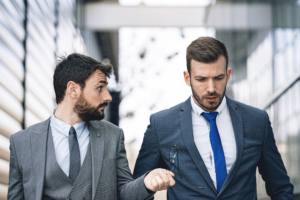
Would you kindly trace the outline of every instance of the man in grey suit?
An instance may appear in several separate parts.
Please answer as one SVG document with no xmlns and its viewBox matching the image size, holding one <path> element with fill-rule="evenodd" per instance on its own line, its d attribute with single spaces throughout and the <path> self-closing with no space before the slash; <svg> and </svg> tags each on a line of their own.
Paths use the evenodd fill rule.
<svg viewBox="0 0 300 200">
<path fill-rule="evenodd" d="M 226 85 L 230 78 L 231 70 L 228 66 L 228 55 L 226 47 L 222 42 L 210 37 L 202 37 L 192 42 L 186 50 L 187 70 L 183 73 L 186 84 L 192 88 L 192 96 L 185 101 L 169 109 L 151 115 L 150 124 L 145 133 L 144 140 L 136 164 L 134 172 L 135 178 L 141 177 L 146 171 L 159 167 L 171 170 L 175 173 L 176 186 L 168 188 L 168 200 L 180 200 L 184 199 L 193 200 L 256 200 L 256 175 L 257 167 L 266 185 L 266 191 L 272 200 L 293 200 L 293 188 L 277 148 L 269 119 L 266 112 L 230 99 L 225 95 Z"/>
<path fill-rule="evenodd" d="M 89 57 L 78 54 L 72 54 L 58 63 L 55 70 L 53 83 L 56 96 L 57 107 L 53 112 L 50 118 L 45 121 L 32 126 L 11 136 L 10 141 L 10 147 L 11 153 L 9 179 L 8 200 L 24 199 L 29 200 L 58 200 L 62 199 L 83 200 L 94 200 L 98 199 L 105 200 L 139 200 L 151 198 L 155 191 L 162 190 L 174 185 L 173 173 L 162 169 L 157 169 L 146 173 L 134 181 L 128 165 L 124 144 L 124 135 L 122 130 L 109 122 L 101 121 L 104 117 L 104 108 L 112 99 L 106 88 L 108 78 L 113 68 L 109 65 L 104 65 Z"/>
</svg>

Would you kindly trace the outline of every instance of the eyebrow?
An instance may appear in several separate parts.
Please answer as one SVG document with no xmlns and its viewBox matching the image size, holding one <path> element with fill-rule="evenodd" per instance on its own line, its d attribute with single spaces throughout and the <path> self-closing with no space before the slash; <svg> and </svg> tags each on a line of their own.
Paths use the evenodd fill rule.
<svg viewBox="0 0 300 200">
<path fill-rule="evenodd" d="M 198 78 L 207 78 L 207 77 L 199 75 L 197 75 L 195 76 L 196 80 Z M 225 76 L 225 74 L 220 74 L 214 77 L 212 78 L 220 77 L 221 76 Z"/>
<path fill-rule="evenodd" d="M 101 80 L 96 84 L 99 85 L 97 84 L 102 83 L 106 85 L 108 84 L 108 82 L 103 80 Z"/>
</svg>

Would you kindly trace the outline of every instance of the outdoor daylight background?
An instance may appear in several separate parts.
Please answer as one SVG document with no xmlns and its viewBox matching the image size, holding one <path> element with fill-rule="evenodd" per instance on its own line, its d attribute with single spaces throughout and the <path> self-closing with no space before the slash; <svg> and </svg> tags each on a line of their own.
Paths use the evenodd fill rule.
<svg viewBox="0 0 300 200">
<path fill-rule="evenodd" d="M 126 27 L 119 30 L 120 48 L 119 61 L 120 71 L 119 69 L 122 100 L 120 104 L 119 112 L 120 118 L 120 126 L 126 134 L 126 142 L 136 140 L 136 149 L 139 150 L 143 139 L 143 135 L 149 122 L 149 118 L 151 114 L 169 108 L 186 100 L 191 94 L 191 90 L 184 81 L 183 74 L 186 69 L 186 48 L 194 39 L 203 36 L 215 37 L 215 30 L 211 28 L 153 28 L 130 28 Z"/>
<path fill-rule="evenodd" d="M 105 119 L 119 126 L 124 130 L 127 154 L 131 171 L 133 169 L 151 114 L 167 109 L 186 100 L 191 94 L 191 90 L 184 82 L 183 73 L 186 69 L 186 48 L 194 40 L 202 36 L 213 37 L 225 43 L 229 52 L 229 66 L 232 70 L 231 79 L 227 86 L 226 95 L 231 98 L 267 111 L 269 115 L 276 140 L 276 143 L 295 189 L 295 199 L 300 199 L 300 22 L 300 0 L 124 0 L 0 0 L 0 200 L 6 199 L 7 193 L 10 154 L 9 149 L 9 139 L 11 135 L 36 123 L 46 120 L 56 106 L 53 85 L 53 74 L 57 57 L 75 52 L 81 53 L 92 57 L 100 62 L 113 65 L 114 71 L 109 81 L 108 87 L 113 100 L 105 110 Z M 266 194 L 264 183 L 257 172 L 257 188 L 259 200 L 269 199 Z M 166 190 L 155 194 L 155 200 L 166 200 Z"/>
</svg>

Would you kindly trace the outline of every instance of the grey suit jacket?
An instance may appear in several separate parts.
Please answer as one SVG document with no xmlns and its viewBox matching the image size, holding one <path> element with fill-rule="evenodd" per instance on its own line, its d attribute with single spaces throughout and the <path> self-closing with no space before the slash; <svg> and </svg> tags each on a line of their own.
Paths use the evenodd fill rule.
<svg viewBox="0 0 300 200">
<path fill-rule="evenodd" d="M 138 200 L 150 198 L 153 194 L 148 193 L 144 185 L 144 175 L 138 179 L 134 180 L 129 168 L 124 145 L 124 135 L 122 129 L 106 121 L 88 121 L 90 136 L 92 159 L 92 194 L 93 200 L 98 198 L 98 196 L 105 197 L 105 200 L 113 200 L 117 199 L 126 200 Z M 28 199 L 29 200 L 42 200 L 45 172 L 46 150 L 47 137 L 50 119 L 45 121 L 34 125 L 22 131 L 13 134 L 10 138 L 10 149 L 11 153 L 10 158 L 9 184 L 8 193 L 8 200 Z"/>
</svg>

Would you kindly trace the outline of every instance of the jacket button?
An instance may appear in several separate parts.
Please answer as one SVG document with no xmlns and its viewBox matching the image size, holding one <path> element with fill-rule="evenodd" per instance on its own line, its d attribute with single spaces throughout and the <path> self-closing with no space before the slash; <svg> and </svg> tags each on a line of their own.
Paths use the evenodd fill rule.
<svg viewBox="0 0 300 200">
<path fill-rule="evenodd" d="M 99 133 L 96 135 L 99 137 L 102 135 Z"/>
</svg>

